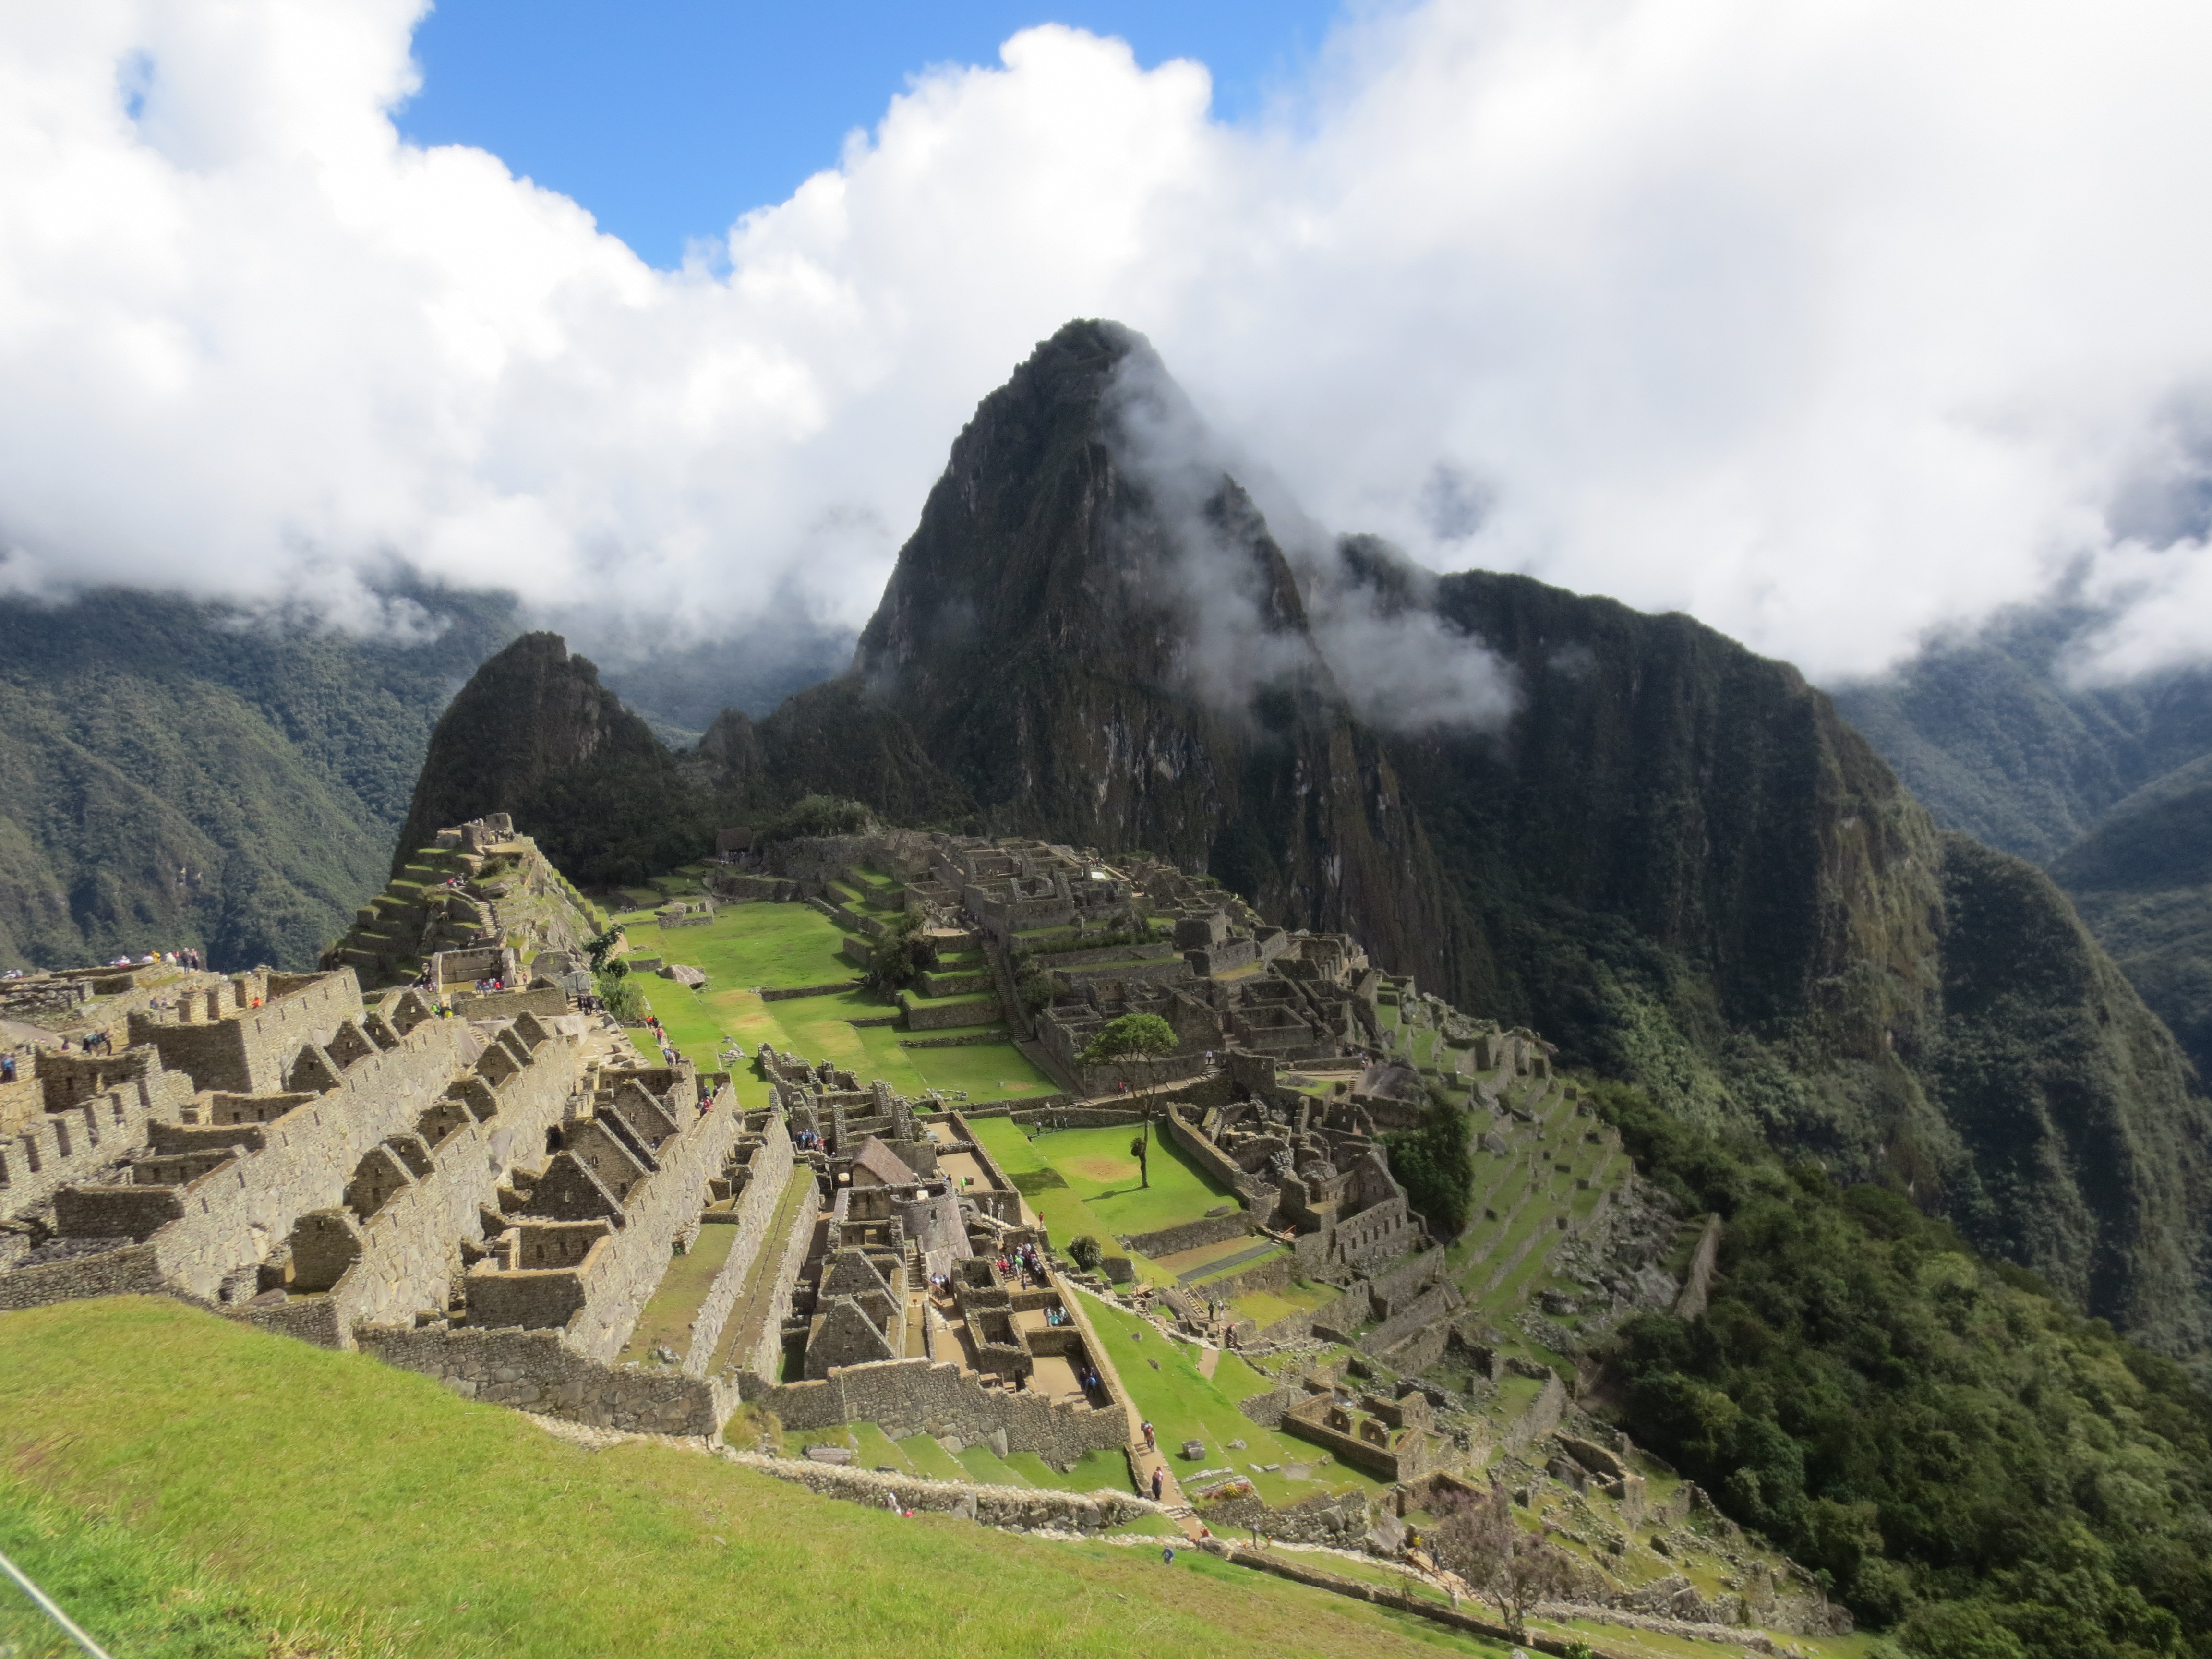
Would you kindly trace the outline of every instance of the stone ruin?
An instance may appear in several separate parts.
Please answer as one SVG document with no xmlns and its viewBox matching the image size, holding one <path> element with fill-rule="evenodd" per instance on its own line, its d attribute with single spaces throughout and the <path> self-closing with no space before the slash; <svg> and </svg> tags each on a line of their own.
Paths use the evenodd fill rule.
<svg viewBox="0 0 2212 1659">
<path fill-rule="evenodd" d="M 763 1047 L 757 1063 L 818 1184 L 824 1207 L 782 1330 L 784 1385 L 744 1385 L 788 1426 L 824 1425 L 862 1416 L 891 1425 L 963 1424 L 963 1437 L 1036 1451 L 1061 1464 L 1127 1441 L 1127 1416 L 1072 1297 L 1043 1253 L 1050 1241 L 1042 1227 L 1025 1225 L 1019 1193 L 957 1112 L 921 1109 L 876 1079 L 863 1089 L 852 1073 Z"/>
</svg>

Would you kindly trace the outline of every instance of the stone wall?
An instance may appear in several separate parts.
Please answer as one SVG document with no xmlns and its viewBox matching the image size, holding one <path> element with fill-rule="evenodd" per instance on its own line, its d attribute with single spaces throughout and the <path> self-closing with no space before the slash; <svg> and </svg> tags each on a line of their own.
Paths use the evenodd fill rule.
<svg viewBox="0 0 2212 1659">
<path fill-rule="evenodd" d="M 1210 1217 L 1144 1234 L 1124 1236 L 1120 1238 L 1124 1246 L 1139 1254 L 1154 1258 L 1224 1242 L 1251 1232 L 1249 1217 L 1241 1209 L 1235 1213 L 1219 1217 Z"/>
<path fill-rule="evenodd" d="M 1536 1398 L 1504 1432 L 1500 1443 L 1507 1450 L 1515 1450 L 1540 1440 L 1557 1428 L 1565 1412 L 1567 1400 L 1565 1387 L 1559 1377 L 1547 1367 L 1544 1382 Z"/>
<path fill-rule="evenodd" d="M 436 1378 L 458 1395 L 592 1426 L 678 1435 L 714 1436 L 736 1402 L 731 1390 L 667 1368 L 613 1367 L 571 1350 L 553 1330 L 448 1328 L 371 1325 L 359 1328 L 355 1335 L 360 1349 L 384 1363 Z"/>
<path fill-rule="evenodd" d="M 795 1291 L 807 1261 L 820 1212 L 817 1198 L 811 1197 L 798 1205 L 788 1229 L 781 1238 L 767 1240 L 766 1248 L 779 1250 L 770 1303 L 763 1320 L 761 1336 L 750 1354 L 732 1354 L 732 1369 L 747 1370 L 764 1378 L 778 1375 L 783 1359 L 782 1326 L 792 1315 Z"/>
<path fill-rule="evenodd" d="M 910 1358 L 840 1367 L 823 1380 L 771 1387 L 750 1375 L 741 1379 L 744 1399 L 775 1413 L 786 1427 L 804 1430 L 857 1421 L 876 1422 L 894 1440 L 919 1431 L 983 1444 L 1002 1431 L 1010 1451 L 1036 1453 L 1059 1468 L 1071 1465 L 1092 1450 L 1123 1449 L 1128 1443 L 1127 1415 L 1117 1401 L 1098 1408 L 1049 1402 L 1036 1395 L 987 1389 L 973 1376 L 963 1376 L 957 1365 Z"/>
<path fill-rule="evenodd" d="M 898 999 L 908 1030 L 925 1030 L 993 1024 L 1002 1018 L 1002 1012 L 995 995 L 980 1000 L 927 1006 L 916 1000 L 909 992 L 902 992 Z"/>
<path fill-rule="evenodd" d="M 1675 1317 L 1685 1320 L 1695 1318 L 1705 1310 L 1723 1230 L 1722 1218 L 1717 1213 L 1708 1217 L 1686 1273 L 1685 1285 L 1672 1310 Z"/>
<path fill-rule="evenodd" d="M 0 1274 L 0 1310 L 13 1310 L 91 1297 L 137 1293 L 159 1294 L 166 1288 L 153 1244 L 141 1243 Z"/>
<path fill-rule="evenodd" d="M 544 1017 L 558 1016 L 569 1012 L 568 994 L 559 988 L 549 988 L 485 994 L 459 993 L 451 999 L 453 1006 L 462 1017 L 473 1020 L 514 1018 L 525 1012 Z"/>
<path fill-rule="evenodd" d="M 1052 1528 L 1090 1533 L 1127 1525 L 1148 1516 L 1166 1515 L 1165 1507 L 1128 1493 L 1104 1489 L 1088 1494 L 896 1476 L 852 1467 L 724 1449 L 720 1455 L 737 1464 L 805 1487 L 817 1494 L 881 1508 L 891 1507 L 961 1515 L 984 1525 L 1020 1529 Z"/>
<path fill-rule="evenodd" d="M 226 1275 L 261 1262 L 304 1213 L 339 1205 L 362 1157 L 391 1135 L 412 1133 L 421 1114 L 438 1100 L 461 1062 L 464 1023 L 432 1018 L 417 1024 L 388 1049 L 367 1054 L 337 1073 L 338 1085 L 261 1127 L 265 1145 L 215 1176 L 216 1189 L 195 1192 L 183 1215 L 155 1238 L 162 1273 L 171 1284 L 204 1298 L 215 1299 Z M 350 969 L 328 977 L 352 984 Z"/>
<path fill-rule="evenodd" d="M 214 1022 L 157 1019 L 148 1014 L 133 1014 L 129 1020 L 129 1044 L 155 1046 L 167 1067 L 188 1073 L 199 1088 L 258 1094 L 276 1092 L 287 1086 L 283 1071 L 303 1045 L 327 1043 L 343 1021 L 359 1019 L 363 1011 L 359 985 L 352 968 L 343 968 L 320 975 L 285 976 L 270 985 L 272 993 L 281 985 L 289 988 L 258 1009 L 248 1007 Z"/>
<path fill-rule="evenodd" d="M 390 1322 L 422 1310 L 443 1310 L 457 1266 L 456 1241 L 483 1242 L 481 1212 L 497 1206 L 497 1189 L 514 1164 L 534 1161 L 543 1150 L 548 1128 L 560 1123 L 580 1077 L 577 1041 L 556 1035 L 529 1049 L 527 1063 L 489 1091 L 495 1114 L 481 1121 L 474 1116 L 431 1148 L 434 1167 L 386 1201 L 362 1228 L 362 1256 L 331 1290 L 342 1331 L 361 1322 Z"/>
<path fill-rule="evenodd" d="M 758 993 L 763 1001 L 776 1001 L 842 993 L 861 988 L 865 983 L 863 980 L 852 979 L 799 988 L 764 988 Z"/>
<path fill-rule="evenodd" d="M 1278 1188 L 1242 1169 L 1207 1137 L 1171 1105 L 1160 1120 L 1161 1131 L 1217 1181 L 1239 1194 L 1262 1224 L 1273 1214 L 1277 1201 Z"/>
<path fill-rule="evenodd" d="M 671 1103 L 687 1121 L 654 1154 L 659 1168 L 636 1184 L 623 1202 L 623 1223 L 608 1243 L 606 1261 L 586 1278 L 588 1301 L 567 1327 L 567 1340 L 580 1353 L 605 1361 L 612 1359 L 666 1272 L 675 1241 L 693 1232 L 708 1197 L 708 1180 L 720 1173 L 735 1144 L 744 1118 L 733 1090 L 726 1084 L 714 1095 L 708 1109 L 702 1115 L 678 1098 Z"/>
<path fill-rule="evenodd" d="M 193 1092 L 191 1079 L 155 1062 L 133 1080 L 61 1112 L 34 1111 L 20 1134 L 0 1141 L 0 1215 L 21 1215 L 45 1203 L 64 1185 L 91 1179 L 146 1139 L 149 1116 L 176 1117 L 190 1104 Z M 38 1090 L 41 1085 L 27 1079 L 17 1087 Z"/>
</svg>

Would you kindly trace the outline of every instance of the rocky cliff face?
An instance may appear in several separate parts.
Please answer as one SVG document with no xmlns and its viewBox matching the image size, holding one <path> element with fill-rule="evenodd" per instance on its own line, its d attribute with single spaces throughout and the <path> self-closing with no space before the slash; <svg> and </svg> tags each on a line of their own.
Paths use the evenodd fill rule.
<svg viewBox="0 0 2212 1659">
<path fill-rule="evenodd" d="M 1389 969 L 1412 972 L 1462 1006 L 1535 1024 L 1579 1062 L 1642 1081 L 1670 1109 L 1825 1158 L 1846 1176 L 1893 1178 L 1990 1243 L 2168 1348 L 2197 1344 L 2208 1300 L 2201 1264 L 2212 1181 L 2192 1157 L 2207 1117 L 2171 1042 L 2047 884 L 1999 880 L 2013 898 L 1993 908 L 1986 849 L 1944 839 L 1885 763 L 1802 677 L 1697 624 L 1485 572 L 1434 579 L 1367 539 L 1285 550 L 1245 492 L 1194 448 L 1162 460 L 1158 436 L 1189 422 L 1144 342 L 1110 324 L 1066 327 L 983 404 L 958 441 L 845 678 L 795 697 L 759 725 L 719 724 L 721 779 L 767 805 L 814 790 L 859 798 L 889 815 L 1164 854 L 1218 875 L 1284 925 L 1349 929 Z M 2010 928 L 2032 921 L 2076 969 L 2024 997 L 1988 992 Z"/>
<path fill-rule="evenodd" d="M 984 404 L 958 440 L 844 678 L 798 696 L 762 725 L 765 767 L 785 787 L 852 795 L 896 817 L 961 817 L 994 829 L 1110 849 L 1145 848 L 1220 874 L 1285 925 L 1353 931 L 1387 959 L 1434 980 L 1448 980 L 1452 933 L 1441 871 L 1407 811 L 1389 757 L 1355 720 L 1313 638 L 1294 573 L 1261 516 L 1235 482 L 1218 473 L 1163 481 L 1133 463 L 1118 423 L 1133 385 L 1172 397 L 1147 345 L 1115 325 L 1086 322 L 1064 329 Z"/>
</svg>

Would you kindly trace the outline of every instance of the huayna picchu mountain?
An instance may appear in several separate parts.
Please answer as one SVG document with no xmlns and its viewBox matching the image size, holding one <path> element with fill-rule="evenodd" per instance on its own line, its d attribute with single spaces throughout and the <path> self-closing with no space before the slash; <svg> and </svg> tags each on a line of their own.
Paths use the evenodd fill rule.
<svg viewBox="0 0 2212 1659">
<path fill-rule="evenodd" d="M 1872 749 L 1800 675 L 1682 616 L 1651 616 L 1508 574 L 1430 575 L 1370 538 L 1286 544 L 1211 448 L 1149 346 L 1115 324 L 1075 322 L 1039 348 L 961 433 L 846 674 L 796 695 L 762 721 L 729 712 L 679 761 L 589 696 L 508 684 L 526 644 L 534 675 L 590 678 L 543 635 L 495 660 L 441 726 L 425 775 L 471 785 L 417 803 L 446 821 L 503 810 L 552 849 L 570 832 L 606 854 L 617 809 L 693 854 L 717 813 L 762 819 L 812 793 L 855 799 L 887 817 L 1159 854 L 1217 876 L 1281 926 L 1352 932 L 1378 961 L 1483 1015 L 1535 1027 L 1562 1045 L 1562 1061 L 1636 1081 L 1675 1115 L 1823 1160 L 1843 1178 L 1887 1180 L 1995 1252 L 2039 1272 L 2079 1305 L 2171 1352 L 2200 1352 L 2212 1332 L 2204 1218 L 2212 1212 L 2212 1115 L 2178 1048 L 2044 876 L 2020 860 L 1944 834 Z M 643 833 L 622 840 L 625 857 L 653 855 Z M 556 823 L 583 804 L 598 822 Z"/>
</svg>

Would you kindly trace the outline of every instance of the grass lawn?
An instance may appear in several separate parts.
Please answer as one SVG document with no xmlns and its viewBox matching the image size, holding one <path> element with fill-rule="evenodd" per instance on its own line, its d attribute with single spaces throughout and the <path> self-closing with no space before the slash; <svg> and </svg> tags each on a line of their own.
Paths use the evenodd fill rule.
<svg viewBox="0 0 2212 1659">
<path fill-rule="evenodd" d="M 1028 1097 L 1039 1098 L 1059 1092 L 1011 1042 L 927 1048 L 897 1048 L 911 1068 L 933 1086 L 947 1091 L 966 1091 L 973 1100 L 1018 1100 Z"/>
<path fill-rule="evenodd" d="M 995 1653 L 1115 1656 L 1134 1650 L 1238 1656 L 1403 1654 L 1431 1644 L 1382 1611 L 1179 1552 L 1174 1569 L 1147 1550 L 1058 1547 L 935 1516 L 911 1518 L 834 1500 L 698 1454 L 637 1443 L 592 1451 L 550 1437 L 514 1412 L 459 1400 L 430 1380 L 253 1330 L 163 1299 L 130 1297 L 0 1314 L 0 1546 L 80 1608 L 93 1633 L 133 1659 L 275 1652 L 281 1628 L 304 1627 L 315 1654 L 562 1659 L 648 1652 L 664 1659 L 836 1650 L 858 1658 Z M 135 1641 L 132 1632 L 182 1620 L 212 1624 L 228 1646 L 183 1636 Z M 0 1612 L 0 1638 L 41 1652 L 18 1602 Z"/>
<path fill-rule="evenodd" d="M 1294 1283 L 1273 1291 L 1250 1291 L 1232 1299 L 1238 1316 L 1253 1319 L 1264 1327 L 1295 1313 L 1312 1311 L 1336 1299 L 1341 1293 L 1334 1285 Z"/>
<path fill-rule="evenodd" d="M 623 916 L 634 951 L 702 968 L 712 988 L 793 988 L 850 980 L 860 971 L 840 953 L 845 933 L 836 923 L 807 904 L 757 902 L 720 907 L 708 927 L 660 930 L 648 913 Z"/>
<path fill-rule="evenodd" d="M 1134 1125 L 1051 1132 L 1037 1138 L 1036 1147 L 1097 1216 L 1116 1233 L 1142 1233 L 1203 1218 L 1211 1208 L 1241 1202 L 1157 1133 L 1152 1135 L 1149 1187 L 1139 1186 L 1139 1165 L 1128 1149 L 1138 1131 Z"/>
<path fill-rule="evenodd" d="M 1236 1410 L 1236 1401 L 1267 1389 L 1268 1382 L 1237 1359 L 1224 1385 L 1222 1371 L 1235 1358 L 1224 1355 L 1212 1381 L 1200 1375 L 1190 1348 L 1163 1339 L 1146 1322 L 1119 1307 L 1079 1291 L 1102 1341 L 1109 1346 L 1113 1365 L 1143 1417 L 1152 1421 L 1177 1474 L 1187 1477 L 1202 1468 L 1231 1468 L 1251 1480 L 1261 1498 L 1277 1507 L 1328 1491 L 1379 1492 L 1387 1485 L 1342 1464 L 1322 1464 L 1322 1448 L 1253 1425 Z M 1292 1481 L 1285 1472 L 1255 1472 L 1253 1463 L 1309 1466 L 1315 1479 Z M 1204 1441 L 1206 1455 L 1198 1463 L 1184 1461 L 1175 1449 L 1187 1438 Z M 1225 1443 L 1235 1437 L 1247 1441 L 1244 1449 L 1230 1449 Z"/>
<path fill-rule="evenodd" d="M 933 1088 L 966 1091 L 974 1102 L 1042 1097 L 1056 1091 L 1012 1043 L 964 1045 L 944 1048 L 908 1050 L 898 1046 L 904 1031 L 896 1027 L 854 1027 L 852 1019 L 886 1015 L 896 1011 L 861 990 L 768 1002 L 749 988 L 709 988 L 696 993 L 653 975 L 635 979 L 679 1050 L 705 1069 L 719 1069 L 718 1050 L 733 1042 L 750 1058 L 763 1042 L 815 1062 L 826 1059 L 856 1073 L 863 1082 L 881 1077 L 899 1093 L 915 1098 Z M 747 1065 L 734 1073 L 740 1098 L 749 1107 L 766 1104 L 768 1086 Z M 791 907 L 749 906 L 756 910 Z"/>
<path fill-rule="evenodd" d="M 660 933 L 647 918 L 629 917 L 639 950 L 705 970 L 709 983 L 696 993 L 650 974 L 636 981 L 680 1051 L 706 1069 L 718 1068 L 717 1050 L 732 1042 L 750 1057 L 763 1042 L 813 1061 L 827 1059 L 867 1081 L 880 1077 L 903 1096 L 920 1097 L 933 1088 L 966 1092 L 974 1102 L 1044 1097 L 1055 1088 L 1011 1042 L 908 1050 L 898 1046 L 906 1032 L 897 1027 L 854 1028 L 851 1020 L 893 1015 L 896 1006 L 861 989 L 769 1002 L 756 988 L 787 988 L 848 981 L 859 971 L 839 953 L 844 935 L 836 924 L 806 904 L 753 903 L 723 907 L 710 927 Z M 767 1085 L 743 1066 L 737 1078 L 740 1099 L 750 1107 L 766 1104 Z"/>
</svg>

